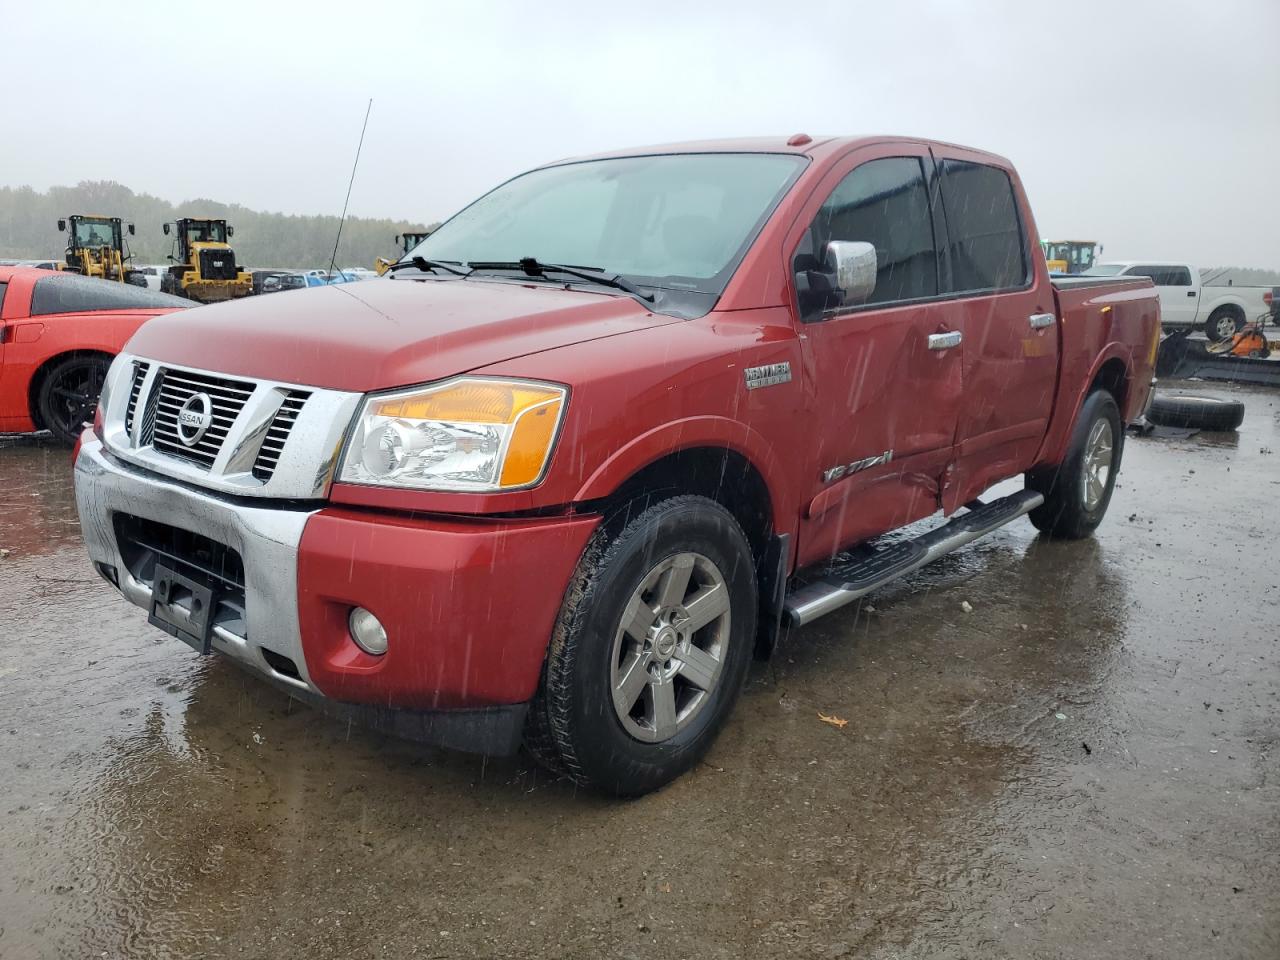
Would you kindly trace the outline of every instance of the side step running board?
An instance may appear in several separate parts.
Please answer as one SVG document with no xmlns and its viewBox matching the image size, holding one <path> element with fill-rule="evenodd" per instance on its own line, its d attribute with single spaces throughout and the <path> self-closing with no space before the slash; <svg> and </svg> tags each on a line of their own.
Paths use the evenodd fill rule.
<svg viewBox="0 0 1280 960">
<path fill-rule="evenodd" d="M 1044 502 L 1043 494 L 1025 490 L 971 510 L 913 540 L 900 542 L 832 571 L 826 578 L 798 589 L 785 598 L 784 611 L 790 626 L 803 626 L 866 595 L 876 589 L 960 548 L 1026 514 Z"/>
</svg>

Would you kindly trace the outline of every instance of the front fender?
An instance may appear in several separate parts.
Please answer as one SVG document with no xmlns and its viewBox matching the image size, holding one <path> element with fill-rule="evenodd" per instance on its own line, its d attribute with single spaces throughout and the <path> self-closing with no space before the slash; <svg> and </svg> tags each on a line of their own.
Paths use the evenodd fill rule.
<svg viewBox="0 0 1280 960">
<path fill-rule="evenodd" d="M 725 448 L 734 451 L 750 462 L 761 475 L 769 492 L 774 517 L 786 516 L 783 492 L 787 489 L 784 472 L 772 447 L 763 436 L 745 423 L 721 416 L 707 415 L 690 417 L 665 423 L 635 437 L 604 460 L 583 483 L 573 499 L 580 502 L 602 499 L 614 493 L 626 480 L 645 467 L 668 455 L 699 447 Z"/>
</svg>

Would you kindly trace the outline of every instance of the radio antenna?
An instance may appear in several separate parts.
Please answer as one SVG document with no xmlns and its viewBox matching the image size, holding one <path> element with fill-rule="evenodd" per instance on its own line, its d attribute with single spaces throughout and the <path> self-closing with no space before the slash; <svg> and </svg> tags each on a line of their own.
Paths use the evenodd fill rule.
<svg viewBox="0 0 1280 960">
<path fill-rule="evenodd" d="M 336 257 L 339 247 L 341 235 L 347 212 L 351 192 L 359 160 L 372 103 L 372 97 L 368 103 L 352 170 L 337 233 L 329 270 L 329 281 L 332 282 L 332 275 L 336 261 Z"/>
</svg>

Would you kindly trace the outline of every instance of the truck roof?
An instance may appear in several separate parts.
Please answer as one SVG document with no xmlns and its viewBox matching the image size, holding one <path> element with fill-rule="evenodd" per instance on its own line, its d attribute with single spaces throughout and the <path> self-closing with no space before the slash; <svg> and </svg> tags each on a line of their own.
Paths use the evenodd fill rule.
<svg viewBox="0 0 1280 960">
<path fill-rule="evenodd" d="M 989 152 L 962 145 L 910 136 L 876 135 L 841 136 L 795 134 L 786 136 L 767 136 L 678 142 L 614 150 L 597 154 L 568 157 L 546 164 L 546 166 L 610 158 L 666 154 L 732 152 L 741 153 L 778 153 L 802 155 L 818 158 L 843 153 L 850 148 L 881 143 L 907 143 L 956 149 L 984 157 L 1003 166 L 1013 167 L 1006 158 Z"/>
</svg>

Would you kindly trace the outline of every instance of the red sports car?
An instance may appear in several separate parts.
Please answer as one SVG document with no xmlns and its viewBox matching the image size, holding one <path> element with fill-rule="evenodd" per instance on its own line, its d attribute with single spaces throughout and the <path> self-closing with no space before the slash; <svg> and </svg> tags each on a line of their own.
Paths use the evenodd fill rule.
<svg viewBox="0 0 1280 960">
<path fill-rule="evenodd" d="M 67 444 L 74 443 L 84 424 L 92 418 L 110 361 L 147 318 L 191 306 L 189 301 L 127 284 L 34 268 L 0 266 L 0 432 L 22 432 L 45 429 Z"/>
</svg>

